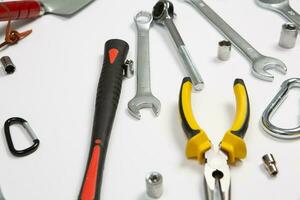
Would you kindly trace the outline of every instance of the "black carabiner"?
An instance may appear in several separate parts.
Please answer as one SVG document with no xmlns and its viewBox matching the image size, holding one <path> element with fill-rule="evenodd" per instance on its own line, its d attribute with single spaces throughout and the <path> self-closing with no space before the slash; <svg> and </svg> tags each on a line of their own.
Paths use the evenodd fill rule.
<svg viewBox="0 0 300 200">
<path fill-rule="evenodd" d="M 28 155 L 36 151 L 39 146 L 40 142 L 39 140 L 32 129 L 27 121 L 21 118 L 15 117 L 7 120 L 4 125 L 4 130 L 8 146 L 9 149 L 12 154 L 17 157 L 23 157 Z M 31 138 L 33 142 L 33 145 L 25 149 L 21 150 L 16 150 L 13 143 L 10 131 L 10 126 L 15 125 L 15 124 L 19 124 L 26 130 L 28 134 Z"/>
</svg>

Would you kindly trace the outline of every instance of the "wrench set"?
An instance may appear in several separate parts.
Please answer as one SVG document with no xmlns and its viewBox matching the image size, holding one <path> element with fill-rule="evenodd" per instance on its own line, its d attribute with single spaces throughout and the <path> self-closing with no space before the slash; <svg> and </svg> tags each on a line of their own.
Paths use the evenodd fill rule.
<svg viewBox="0 0 300 200">
<path fill-rule="evenodd" d="M 231 200 L 231 167 L 247 157 L 247 148 L 245 138 L 248 128 L 251 124 L 250 115 L 250 103 L 251 97 L 248 93 L 246 85 L 243 79 L 237 78 L 233 81 L 233 87 L 236 103 L 236 113 L 231 128 L 225 132 L 223 138 L 218 145 L 214 146 L 206 132 L 199 125 L 193 112 L 192 95 L 201 95 L 200 91 L 205 90 L 204 81 L 198 70 L 203 71 L 203 68 L 196 66 L 174 21 L 175 15 L 175 5 L 170 0 L 158 0 L 153 7 L 151 12 L 141 11 L 134 16 L 133 22 L 137 31 L 137 48 L 136 63 L 128 59 L 129 45 L 126 41 L 119 39 L 111 39 L 105 42 L 103 63 L 98 85 L 96 99 L 93 125 L 89 152 L 80 190 L 78 194 L 78 200 L 100 200 L 106 156 L 108 152 L 109 142 L 120 98 L 124 78 L 130 78 L 136 74 L 136 94 L 128 103 L 128 111 L 134 119 L 141 120 L 141 110 L 149 107 L 158 118 L 161 110 L 161 101 L 152 93 L 151 84 L 151 70 L 158 70 L 156 66 L 150 70 L 151 56 L 150 47 L 151 29 L 160 26 L 166 29 L 175 45 L 178 54 L 186 71 L 179 91 L 178 112 L 182 127 L 182 131 L 186 136 L 187 140 L 185 156 L 189 159 L 193 159 L 204 165 L 203 171 L 206 200 Z M 251 72 L 253 76 L 264 81 L 273 82 L 274 76 L 269 72 L 270 68 L 284 75 L 287 74 L 287 67 L 284 62 L 277 58 L 266 56 L 257 50 L 208 5 L 202 0 L 183 0 L 190 5 L 223 35 L 224 39 L 218 43 L 217 58 L 222 61 L 229 61 L 233 45 L 251 63 Z M 35 18 L 48 13 L 64 16 L 71 16 L 95 0 L 27 0 L 25 1 L 0 2 L 0 21 L 8 21 L 8 26 L 6 32 L 6 39 L 2 46 L 14 44 L 31 33 L 31 30 L 21 33 L 11 30 L 11 22 L 15 20 Z M 40 141 L 25 119 L 17 117 L 12 117 L 5 122 L 4 129 L 8 150 L 15 156 L 20 158 L 34 153 L 40 145 Z M 272 116 L 284 101 L 292 88 L 300 88 L 300 77 L 288 79 L 282 83 L 281 88 L 262 114 L 260 121 L 262 128 L 265 132 L 278 139 L 293 139 L 300 138 L 300 126 L 293 128 L 281 128 L 271 121 Z M 286 18 L 289 22 L 282 25 L 279 46 L 286 49 L 291 49 L 296 46 L 300 23 L 300 16 L 290 5 L 288 0 L 254 0 L 258 6 L 277 12 Z M 156 199 L 163 197 L 163 181 L 168 178 L 155 171 L 147 174 L 145 180 L 146 186 L 145 193 L 148 197 Z M 10 130 L 11 125 L 22 125 L 32 141 L 33 145 L 23 150 L 18 150 L 13 142 Z M 271 153 L 263 153 L 262 159 L 266 172 L 274 178 L 279 172 L 275 158 Z M 7 74 L 13 74 L 17 68 L 9 56 L 3 56 L 0 60 Z M 0 187 L 0 200 L 7 200 L 8 194 L 3 195 Z"/>
</svg>

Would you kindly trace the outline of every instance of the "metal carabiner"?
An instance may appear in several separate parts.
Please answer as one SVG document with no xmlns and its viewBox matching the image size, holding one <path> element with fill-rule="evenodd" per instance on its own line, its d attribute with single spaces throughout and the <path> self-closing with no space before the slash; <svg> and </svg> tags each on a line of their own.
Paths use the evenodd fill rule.
<svg viewBox="0 0 300 200">
<path fill-rule="evenodd" d="M 15 156 L 19 157 L 23 157 L 28 155 L 36 151 L 40 143 L 39 139 L 37 137 L 27 121 L 21 118 L 14 117 L 9 119 L 5 122 L 4 129 L 5 134 L 9 150 Z M 16 150 L 13 143 L 10 131 L 10 126 L 14 125 L 15 124 L 20 124 L 27 132 L 31 138 L 33 142 L 33 145 L 25 149 L 21 150 Z"/>
<path fill-rule="evenodd" d="M 287 97 L 288 94 L 290 89 L 296 88 L 300 88 L 300 78 L 292 78 L 283 82 L 281 86 L 281 90 L 278 93 L 273 99 L 264 112 L 261 119 L 262 125 L 265 131 L 271 135 L 278 138 L 285 139 L 292 139 L 299 138 L 300 136 L 300 126 L 299 126 L 295 128 L 286 129 L 278 127 L 274 125 L 270 122 L 270 119 L 275 112 L 277 110 Z"/>
</svg>

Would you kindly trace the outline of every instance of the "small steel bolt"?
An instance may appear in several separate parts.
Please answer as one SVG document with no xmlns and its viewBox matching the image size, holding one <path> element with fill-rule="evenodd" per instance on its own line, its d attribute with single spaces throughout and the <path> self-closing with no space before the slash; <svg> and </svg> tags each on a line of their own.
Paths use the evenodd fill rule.
<svg viewBox="0 0 300 200">
<path fill-rule="evenodd" d="M 163 193 L 163 178 L 161 174 L 157 172 L 152 172 L 146 176 L 146 183 L 147 195 L 152 198 L 156 198 L 156 199 L 161 197 Z"/>
<path fill-rule="evenodd" d="M 262 158 L 264 162 L 265 166 L 265 167 L 267 170 L 270 176 L 276 176 L 278 174 L 278 170 L 276 164 L 276 162 L 272 154 L 267 154 L 262 157 Z"/>
<path fill-rule="evenodd" d="M 3 56 L 0 60 L 3 66 L 6 73 L 9 74 L 10 74 L 14 73 L 16 68 L 11 59 L 9 56 Z"/>
</svg>

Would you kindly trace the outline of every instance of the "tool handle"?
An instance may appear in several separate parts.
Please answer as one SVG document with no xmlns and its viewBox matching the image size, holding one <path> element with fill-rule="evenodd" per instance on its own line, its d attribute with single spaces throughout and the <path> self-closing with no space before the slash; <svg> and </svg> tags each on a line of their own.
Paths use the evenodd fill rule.
<svg viewBox="0 0 300 200">
<path fill-rule="evenodd" d="M 129 50 L 129 46 L 125 41 L 114 39 L 106 42 L 105 47 L 104 62 L 98 86 L 96 101 L 96 105 L 92 137 L 90 152 L 85 175 L 79 197 L 79 200 L 100 200 L 100 194 L 105 158 L 110 136 L 113 123 L 120 96 L 123 76 L 123 66 Z"/>
<path fill-rule="evenodd" d="M 201 129 L 196 120 L 196 119 L 193 114 L 191 101 L 192 87 L 193 87 L 192 83 L 191 78 L 187 77 L 185 78 L 184 78 L 182 83 L 181 88 L 179 99 L 179 108 L 180 114 L 182 121 L 182 126 L 186 135 L 188 139 L 188 142 L 186 148 L 186 154 L 187 158 L 192 159 L 196 159 L 203 163 L 205 161 L 205 157 L 204 156 L 205 152 L 211 148 L 211 143 L 209 139 L 204 130 Z"/>
<path fill-rule="evenodd" d="M 0 21 L 7 21 L 12 20 L 23 19 L 34 18 L 39 16 L 43 13 L 42 11 L 43 9 L 41 5 L 38 1 L 12 1 L 8 2 L 1 2 L 0 5 Z"/>
<path fill-rule="evenodd" d="M 238 160 L 245 158 L 247 153 L 246 145 L 243 139 L 245 135 L 248 128 L 250 117 L 250 106 L 248 94 L 244 81 L 241 79 L 236 79 L 234 83 L 234 91 L 236 99 L 236 114 L 234 122 L 232 126 L 226 133 L 220 145 L 220 148 L 227 153 L 228 157 L 228 162 L 233 165 Z"/>
</svg>

